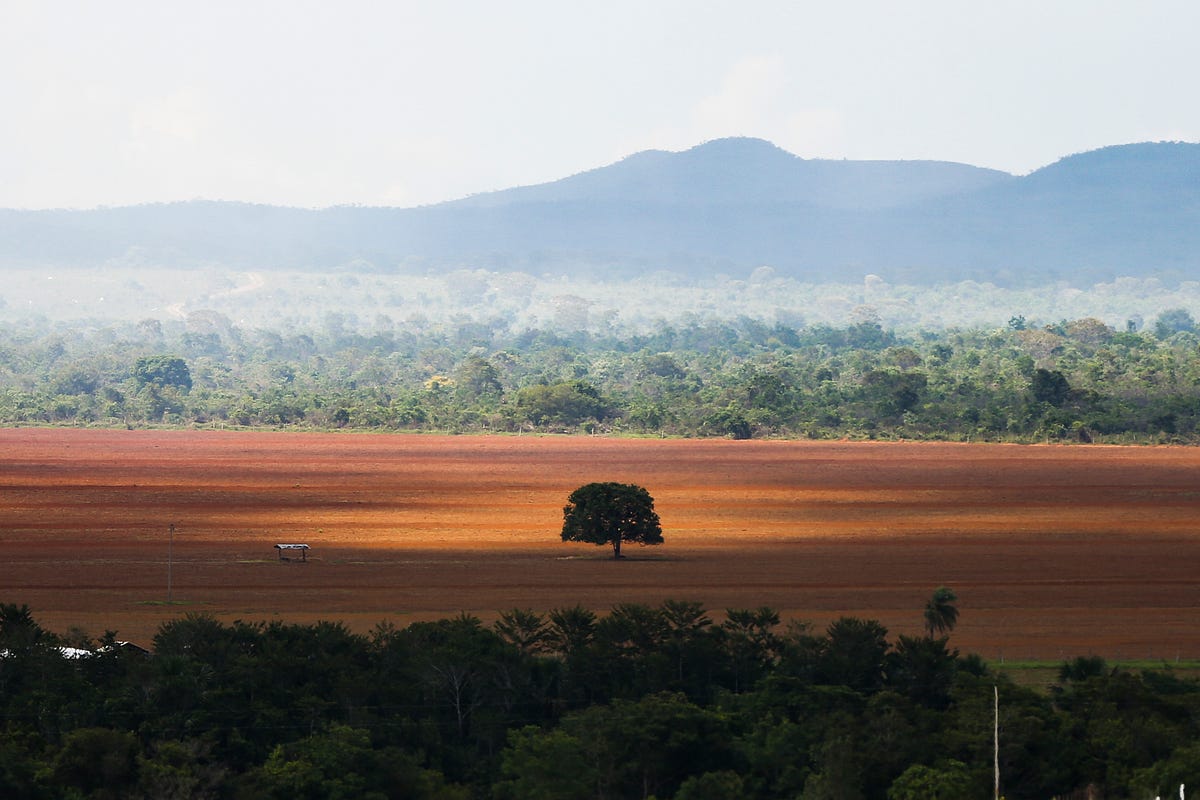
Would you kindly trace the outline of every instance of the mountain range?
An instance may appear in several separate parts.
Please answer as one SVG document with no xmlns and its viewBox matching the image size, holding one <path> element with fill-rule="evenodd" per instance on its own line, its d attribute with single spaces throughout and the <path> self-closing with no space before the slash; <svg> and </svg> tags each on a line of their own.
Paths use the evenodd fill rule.
<svg viewBox="0 0 1200 800">
<path fill-rule="evenodd" d="M 316 210 L 214 201 L 197 201 L 86 210 L 0 210 L 0 268 L 62 266 L 102 268 L 107 265 L 183 268 L 441 271 L 466 267 L 540 274 L 626 277 L 649 271 L 667 271 L 693 277 L 744 273 L 767 264 L 779 274 L 807 281 L 856 281 L 873 272 L 894 283 L 928 284 L 971 279 L 1010 285 L 1061 281 L 1088 285 L 1124 276 L 1187 280 L 1200 276 L 1200 143 L 1145 143 L 1114 146 L 1071 156 L 1024 176 L 950 162 L 817 160 L 800 158 L 758 138 L 717 139 L 682 152 L 645 151 L 613 164 L 545 184 L 509 189 L 418 208 L 342 206 Z"/>
</svg>

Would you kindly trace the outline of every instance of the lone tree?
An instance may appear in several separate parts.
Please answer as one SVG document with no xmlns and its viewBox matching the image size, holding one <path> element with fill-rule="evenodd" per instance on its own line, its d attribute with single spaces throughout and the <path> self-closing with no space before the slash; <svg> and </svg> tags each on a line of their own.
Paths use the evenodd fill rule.
<svg viewBox="0 0 1200 800">
<path fill-rule="evenodd" d="M 597 545 L 612 544 L 615 558 L 621 558 L 621 545 L 623 541 L 637 542 L 643 545 L 655 545 L 663 542 L 659 517 L 654 510 L 653 499 L 646 489 L 636 485 L 611 482 L 597 482 L 582 486 L 571 494 L 565 507 L 562 540 L 587 542 Z"/>
</svg>

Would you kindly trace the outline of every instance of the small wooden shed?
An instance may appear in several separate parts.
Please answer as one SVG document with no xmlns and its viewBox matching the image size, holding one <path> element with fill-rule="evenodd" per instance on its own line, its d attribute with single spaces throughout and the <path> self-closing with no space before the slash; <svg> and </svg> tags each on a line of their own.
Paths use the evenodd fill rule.
<svg viewBox="0 0 1200 800">
<path fill-rule="evenodd" d="M 292 551 L 298 551 L 301 557 L 300 561 L 306 561 L 307 552 L 310 548 L 309 545 L 301 543 L 280 543 L 273 546 L 279 551 L 279 560 L 282 561 L 292 560 Z"/>
</svg>

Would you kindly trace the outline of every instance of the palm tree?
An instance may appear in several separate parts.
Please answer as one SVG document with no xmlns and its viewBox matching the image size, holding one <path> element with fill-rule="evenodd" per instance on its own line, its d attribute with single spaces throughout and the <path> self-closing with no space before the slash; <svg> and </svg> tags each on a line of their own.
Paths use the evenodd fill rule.
<svg viewBox="0 0 1200 800">
<path fill-rule="evenodd" d="M 949 633 L 955 625 L 958 617 L 958 610 L 955 604 L 957 597 L 953 590 L 943 586 L 936 588 L 924 609 L 925 626 L 930 639 L 940 634 L 944 635 Z"/>
<path fill-rule="evenodd" d="M 542 652 L 546 647 L 547 640 L 550 635 L 547 621 L 543 616 L 527 609 L 514 609 L 500 613 L 500 619 L 493 624 L 493 628 L 502 639 L 514 647 L 524 655 L 530 655 Z"/>
</svg>

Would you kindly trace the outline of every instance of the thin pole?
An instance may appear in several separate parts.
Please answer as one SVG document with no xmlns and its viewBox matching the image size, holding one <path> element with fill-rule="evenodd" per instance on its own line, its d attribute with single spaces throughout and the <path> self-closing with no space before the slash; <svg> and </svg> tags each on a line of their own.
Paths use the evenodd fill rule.
<svg viewBox="0 0 1200 800">
<path fill-rule="evenodd" d="M 170 523 L 169 528 L 168 559 L 167 590 L 167 603 L 172 604 L 172 577 L 173 555 L 173 536 L 175 529 L 175 525 Z"/>
<path fill-rule="evenodd" d="M 994 686 L 994 800 L 999 800 L 1000 773 L 999 769 L 998 742 L 998 686 Z"/>
</svg>

